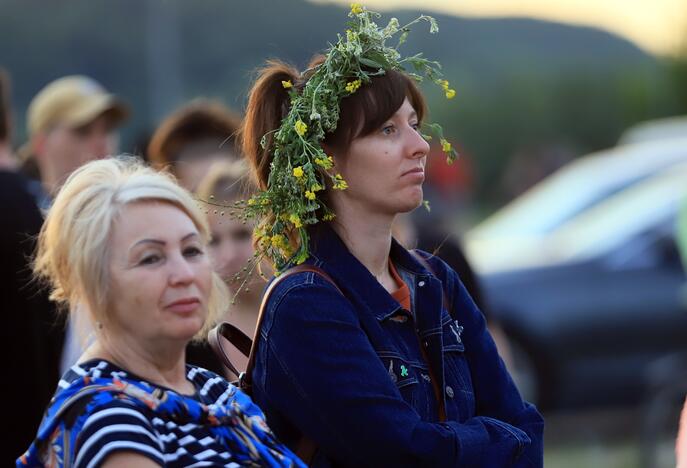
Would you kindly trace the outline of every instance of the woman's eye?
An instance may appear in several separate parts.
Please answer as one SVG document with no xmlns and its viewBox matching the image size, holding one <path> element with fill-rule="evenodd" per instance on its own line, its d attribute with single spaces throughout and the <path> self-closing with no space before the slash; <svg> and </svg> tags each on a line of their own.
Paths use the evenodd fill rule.
<svg viewBox="0 0 687 468">
<path fill-rule="evenodd" d="M 410 124 L 412 128 L 416 131 L 419 131 L 420 127 L 420 124 L 418 123 L 412 123 Z"/>
<path fill-rule="evenodd" d="M 144 257 L 140 260 L 139 265 L 151 265 L 156 263 L 162 258 L 158 255 L 156 254 L 152 254 Z"/>
<path fill-rule="evenodd" d="M 193 257 L 201 255 L 203 255 L 203 250 L 198 247 L 193 246 L 195 247 L 187 247 L 183 252 L 185 256 L 189 257 Z"/>
<path fill-rule="evenodd" d="M 389 125 L 382 128 L 382 133 L 386 135 L 388 135 L 392 134 L 395 130 L 394 126 L 393 125 Z"/>
<path fill-rule="evenodd" d="M 233 233 L 233 240 L 239 242 L 247 241 L 252 239 L 252 231 L 248 230 L 240 230 Z"/>
</svg>

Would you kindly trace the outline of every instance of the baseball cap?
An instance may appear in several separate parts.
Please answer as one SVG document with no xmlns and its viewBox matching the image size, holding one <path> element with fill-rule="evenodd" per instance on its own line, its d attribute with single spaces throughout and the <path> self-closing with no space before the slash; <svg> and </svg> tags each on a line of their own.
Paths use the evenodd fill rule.
<svg viewBox="0 0 687 468">
<path fill-rule="evenodd" d="M 29 135 L 33 135 L 57 124 L 65 125 L 74 128 L 87 124 L 106 112 L 111 116 L 115 125 L 119 124 L 129 116 L 129 110 L 127 106 L 113 95 L 108 93 L 97 81 L 85 76 L 75 75 L 61 78 L 50 83 L 41 90 L 30 103 L 27 114 L 27 125 Z"/>
</svg>

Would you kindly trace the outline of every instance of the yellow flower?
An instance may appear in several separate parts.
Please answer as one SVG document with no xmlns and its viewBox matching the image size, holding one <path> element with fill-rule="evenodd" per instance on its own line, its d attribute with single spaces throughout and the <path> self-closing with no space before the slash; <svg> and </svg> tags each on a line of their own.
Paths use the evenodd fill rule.
<svg viewBox="0 0 687 468">
<path fill-rule="evenodd" d="M 438 84 L 440 84 L 445 91 L 448 91 L 449 89 L 449 82 L 446 80 L 440 80 L 439 79 Z"/>
<path fill-rule="evenodd" d="M 327 156 L 324 158 L 315 158 L 315 163 L 325 169 L 329 169 L 334 166 L 333 165 L 333 160 L 331 156 Z"/>
<path fill-rule="evenodd" d="M 328 213 L 324 215 L 323 218 L 324 221 L 329 221 L 334 219 L 335 217 L 335 215 L 331 213 Z"/>
<path fill-rule="evenodd" d="M 351 82 L 348 82 L 345 88 L 348 92 L 352 94 L 353 93 L 361 86 L 361 81 L 362 80 L 358 79 Z"/>
<path fill-rule="evenodd" d="M 352 3 L 350 4 L 351 12 L 352 14 L 357 15 L 363 13 L 363 8 L 361 4 L 359 3 Z"/>
<path fill-rule="evenodd" d="M 445 93 L 447 99 L 452 99 L 455 97 L 456 93 L 457 92 L 453 89 L 447 89 Z"/>
<path fill-rule="evenodd" d="M 292 88 L 293 85 L 291 81 L 289 80 L 285 80 L 287 81 L 281 81 L 281 83 L 284 89 L 287 89 Z"/>
<path fill-rule="evenodd" d="M 323 190 L 323 187 L 317 183 L 311 187 L 311 191 L 314 192 L 320 191 Z"/>
<path fill-rule="evenodd" d="M 307 126 L 303 121 L 299 119 L 295 124 L 294 127 L 296 131 L 297 134 L 302 137 L 307 131 L 308 127 Z"/>
<path fill-rule="evenodd" d="M 337 173 L 335 176 L 335 182 L 333 188 L 333 189 L 340 190 L 344 190 L 348 188 L 348 184 L 347 183 L 340 174 Z"/>
<path fill-rule="evenodd" d="M 284 236 L 280 234 L 277 234 L 271 237 L 271 243 L 273 247 L 278 248 L 284 248 L 287 244 Z"/>
<path fill-rule="evenodd" d="M 301 166 L 299 166 L 293 169 L 293 175 L 294 177 L 299 178 L 303 177 L 304 173 L 304 172 Z"/>
<path fill-rule="evenodd" d="M 250 206 L 252 206 L 256 204 L 256 200 L 254 198 L 250 198 L 247 203 Z"/>
<path fill-rule="evenodd" d="M 289 217 L 289 221 L 294 224 L 295 227 L 298 228 L 302 227 L 302 223 L 298 215 L 296 214 L 291 214 Z"/>
<path fill-rule="evenodd" d="M 447 141 L 448 140 L 442 138 L 440 141 L 442 147 L 442 151 L 446 153 L 450 153 L 452 149 L 452 147 L 451 143 Z"/>
<path fill-rule="evenodd" d="M 350 29 L 346 29 L 346 34 L 348 42 L 353 42 L 357 40 L 358 36 L 356 32 L 350 30 Z"/>
<path fill-rule="evenodd" d="M 271 239 L 269 235 L 265 235 L 265 236 L 259 238 L 258 244 L 261 249 L 265 249 L 270 245 L 271 241 Z"/>
<path fill-rule="evenodd" d="M 268 198 L 264 198 L 261 203 L 261 205 L 265 206 L 266 205 L 270 204 L 270 200 Z"/>
<path fill-rule="evenodd" d="M 305 195 L 306 199 L 311 200 L 315 200 L 316 198 L 314 191 L 310 191 L 306 190 L 305 193 Z"/>
</svg>

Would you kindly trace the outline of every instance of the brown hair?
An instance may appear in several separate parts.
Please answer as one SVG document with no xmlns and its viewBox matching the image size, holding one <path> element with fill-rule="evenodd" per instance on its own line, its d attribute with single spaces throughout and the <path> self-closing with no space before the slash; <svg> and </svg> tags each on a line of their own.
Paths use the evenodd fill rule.
<svg viewBox="0 0 687 468">
<path fill-rule="evenodd" d="M 262 69 L 249 95 L 246 113 L 240 135 L 243 152 L 249 162 L 258 187 L 263 190 L 267 188 L 271 160 L 272 132 L 278 128 L 289 110 L 288 92 L 282 85 L 282 81 L 291 81 L 295 89 L 300 92 L 325 57 L 320 55 L 313 58 L 306 71 L 302 75 L 293 67 L 280 61 L 272 60 Z M 340 105 L 340 116 L 336 130 L 326 135 L 323 144 L 329 146 L 341 154 L 345 153 L 353 139 L 368 135 L 377 129 L 401 107 L 406 96 L 415 110 L 421 123 L 426 111 L 426 104 L 424 98 L 412 78 L 400 71 L 387 70 L 385 74 L 373 77 L 370 83 L 363 84 L 355 93 L 341 100 Z M 261 144 L 262 137 L 266 136 L 264 149 Z"/>
<path fill-rule="evenodd" d="M 2 69 L 0 69 L 0 142 L 5 142 L 9 141 L 11 132 L 10 123 L 10 82 L 8 74 Z"/>
<path fill-rule="evenodd" d="M 240 117 L 218 102 L 205 99 L 196 99 L 176 110 L 163 121 L 154 133 L 148 146 L 148 157 L 152 165 L 159 169 L 171 166 L 174 173 L 174 164 L 178 159 L 181 153 L 192 145 L 205 144 L 205 150 L 217 150 L 224 148 L 228 151 L 235 152 L 236 146 L 236 136 L 241 124 Z"/>
</svg>

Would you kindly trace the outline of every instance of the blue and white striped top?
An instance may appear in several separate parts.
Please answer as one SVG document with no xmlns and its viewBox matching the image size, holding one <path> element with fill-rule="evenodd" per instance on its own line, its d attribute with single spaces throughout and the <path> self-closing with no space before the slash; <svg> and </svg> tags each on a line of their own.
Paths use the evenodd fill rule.
<svg viewBox="0 0 687 468">
<path fill-rule="evenodd" d="M 71 405 L 77 414 L 62 413 L 58 417 L 49 409 L 46 417 L 61 420 L 51 424 L 63 432 L 48 427 L 44 419 L 36 442 L 26 454 L 18 460 L 17 466 L 33 466 L 32 460 L 37 457 L 48 467 L 54 459 L 56 467 L 66 465 L 64 457 L 71 457 L 74 468 L 93 468 L 101 466 L 107 457 L 117 452 L 135 452 L 163 466 L 178 467 L 226 466 L 304 466 L 290 451 L 276 441 L 264 422 L 263 415 L 247 396 L 220 376 L 201 368 L 187 365 L 187 377 L 197 390 L 194 396 L 181 396 L 172 390 L 154 385 L 104 360 L 92 360 L 71 367 L 60 381 L 54 402 L 62 392 L 76 394 L 95 383 L 99 385 L 109 382 L 122 386 L 132 382 L 127 392 L 105 391 L 92 398 Z M 252 450 L 245 445 L 246 436 L 254 442 Z M 72 423 L 65 424 L 71 417 Z"/>
</svg>

